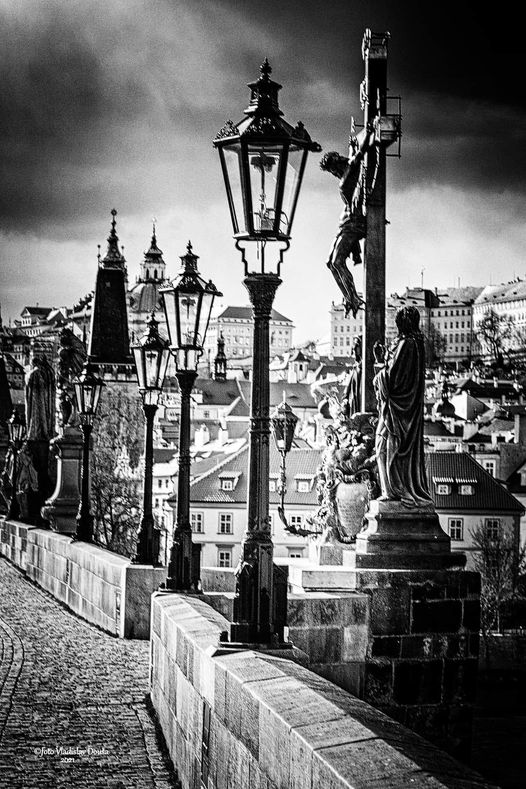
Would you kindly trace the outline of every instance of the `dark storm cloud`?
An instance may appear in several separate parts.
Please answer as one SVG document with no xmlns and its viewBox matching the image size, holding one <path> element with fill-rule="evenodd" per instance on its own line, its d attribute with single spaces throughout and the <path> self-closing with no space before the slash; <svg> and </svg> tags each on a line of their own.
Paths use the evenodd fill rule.
<svg viewBox="0 0 526 789">
<path fill-rule="evenodd" d="M 348 1 L 205 0 L 201 2 L 129 0 L 45 0 L 3 0 L 0 16 L 0 178 L 0 215 L 4 230 L 55 235 L 90 233 L 89 223 L 114 203 L 127 214 L 149 210 L 159 202 L 204 207 L 219 194 L 209 177 L 217 168 L 209 140 L 228 117 L 240 115 L 248 97 L 244 82 L 256 78 L 259 64 L 267 55 L 275 67 L 274 77 L 284 84 L 281 103 L 290 121 L 301 118 L 325 149 L 344 146 L 352 113 L 359 116 L 358 88 L 363 75 L 360 47 L 364 28 L 392 31 L 388 77 L 392 92 L 403 95 L 403 164 L 395 170 L 392 183 L 401 187 L 428 182 L 487 189 L 524 191 L 526 126 L 519 61 L 525 53 L 521 38 L 505 32 L 474 3 Z"/>
</svg>

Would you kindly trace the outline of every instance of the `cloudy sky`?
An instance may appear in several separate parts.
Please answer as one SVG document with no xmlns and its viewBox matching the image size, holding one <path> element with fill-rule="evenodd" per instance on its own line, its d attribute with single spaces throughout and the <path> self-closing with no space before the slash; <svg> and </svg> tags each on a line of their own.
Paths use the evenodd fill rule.
<svg viewBox="0 0 526 789">
<path fill-rule="evenodd" d="M 497 22 L 476 3 L 358 0 L 4 0 L 0 0 L 0 301 L 4 320 L 17 317 L 24 304 L 70 305 L 95 285 L 97 243 L 105 247 L 113 206 L 118 210 L 118 230 L 133 281 L 150 238 L 152 217 L 156 217 L 158 241 L 172 276 L 190 238 L 204 275 L 212 278 L 224 294 L 224 303 L 246 304 L 239 256 L 234 248 L 218 158 L 210 142 L 226 119 L 239 120 L 248 101 L 246 83 L 257 78 L 261 61 L 267 56 L 273 67 L 273 77 L 284 86 L 279 98 L 287 121 L 301 120 L 323 149 L 345 151 L 351 115 L 360 116 L 358 89 L 363 76 L 361 42 L 365 28 L 390 32 L 389 83 L 391 94 L 403 97 L 402 159 L 388 159 L 388 291 L 402 290 L 406 285 L 446 286 L 505 281 L 526 274 L 526 102 L 523 82 L 524 36 L 517 18 Z M 341 297 L 324 263 L 342 210 L 336 180 L 319 169 L 320 154 L 313 154 L 308 165 L 276 307 L 296 322 L 296 339 L 318 338 L 328 333 L 330 302 Z"/>
</svg>

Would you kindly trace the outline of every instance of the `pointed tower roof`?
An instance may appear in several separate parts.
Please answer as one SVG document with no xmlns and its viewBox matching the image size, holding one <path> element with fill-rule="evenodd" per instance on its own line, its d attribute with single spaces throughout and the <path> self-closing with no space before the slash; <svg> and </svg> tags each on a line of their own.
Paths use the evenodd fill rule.
<svg viewBox="0 0 526 789">
<path fill-rule="evenodd" d="M 227 359 L 224 348 L 225 348 L 225 341 L 222 332 L 218 335 L 217 344 L 217 353 L 214 360 L 214 376 L 215 380 L 226 380 L 227 366 Z"/>
<path fill-rule="evenodd" d="M 88 356 L 94 364 L 121 365 L 133 364 L 129 346 L 129 335 L 126 302 L 126 275 L 125 260 L 118 247 L 118 238 L 115 231 L 117 213 L 114 208 L 111 212 L 113 218 L 110 234 L 108 238 L 108 250 L 104 259 L 99 259 L 91 318 L 91 325 L 88 352 Z"/>
<path fill-rule="evenodd" d="M 110 233 L 107 240 L 108 244 L 106 255 L 100 262 L 100 266 L 104 268 L 114 268 L 125 269 L 125 259 L 119 248 L 119 240 L 116 231 L 116 217 L 117 213 L 116 209 L 111 209 L 112 219 Z"/>
</svg>

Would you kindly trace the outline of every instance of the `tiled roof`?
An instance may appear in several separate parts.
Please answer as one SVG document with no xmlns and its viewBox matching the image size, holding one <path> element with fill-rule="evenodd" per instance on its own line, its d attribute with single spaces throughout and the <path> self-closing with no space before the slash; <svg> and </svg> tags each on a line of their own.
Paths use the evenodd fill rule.
<svg viewBox="0 0 526 789">
<path fill-rule="evenodd" d="M 153 453 L 154 463 L 165 463 L 170 461 L 177 453 L 177 449 L 172 447 L 173 448 L 163 448 L 165 447 L 157 448 L 157 447 L 153 449 Z"/>
<path fill-rule="evenodd" d="M 195 383 L 194 392 L 202 393 L 202 405 L 230 405 L 241 395 L 237 384 L 237 380 L 217 380 L 209 378 L 204 378 L 198 377 Z"/>
<path fill-rule="evenodd" d="M 252 320 L 253 316 L 251 306 L 227 306 L 224 311 L 217 316 L 218 320 L 223 319 Z M 292 321 L 278 312 L 274 309 L 272 309 L 270 319 L 277 321 L 283 321 L 292 324 Z"/>
<path fill-rule="evenodd" d="M 506 512 L 520 513 L 524 511 L 522 505 L 473 458 L 468 453 L 446 452 L 434 452 L 426 454 L 425 458 L 427 475 L 430 487 L 430 491 L 437 510 L 448 510 L 458 512 L 489 512 L 493 513 Z M 452 489 L 450 495 L 438 495 L 437 490 L 438 479 L 453 478 Z M 466 479 L 475 480 L 473 495 L 460 495 L 458 486 Z"/>
<path fill-rule="evenodd" d="M 217 501 L 244 504 L 247 500 L 248 478 L 248 445 L 236 455 L 191 483 L 191 499 L 192 503 Z M 317 499 L 315 485 L 311 485 L 311 490 L 306 493 L 301 493 L 296 490 L 295 479 L 305 480 L 315 477 L 317 468 L 320 463 L 321 451 L 310 449 L 293 449 L 287 454 L 286 473 L 286 480 L 287 492 L 285 498 L 285 503 L 309 506 L 316 505 Z M 281 458 L 275 447 L 271 444 L 270 455 L 270 471 L 269 475 L 275 479 L 279 473 Z M 234 491 L 221 491 L 220 476 L 239 474 L 238 482 Z M 271 503 L 277 505 L 281 499 L 276 491 L 269 493 Z"/>
<path fill-rule="evenodd" d="M 484 435 L 500 434 L 514 431 L 514 421 L 501 418 L 497 418 L 480 428 L 479 434 Z"/>
<path fill-rule="evenodd" d="M 273 408 L 283 401 L 283 394 L 285 391 L 286 400 L 292 409 L 299 408 L 316 408 L 316 403 L 312 395 L 310 388 L 310 384 L 302 383 L 288 383 L 284 381 L 270 382 L 270 406 Z M 251 392 L 251 382 L 248 381 L 238 380 L 238 384 L 243 397 L 250 406 Z"/>
<path fill-rule="evenodd" d="M 520 280 L 503 284 L 486 286 L 479 295 L 476 300 L 476 304 L 488 304 L 495 302 L 512 301 L 521 298 L 526 298 L 526 281 Z"/>
<path fill-rule="evenodd" d="M 439 420 L 435 421 L 425 419 L 424 422 L 424 436 L 430 436 L 441 437 L 454 438 L 454 436 L 446 427 L 443 422 Z"/>
<path fill-rule="evenodd" d="M 440 306 L 448 306 L 468 303 L 469 304 L 476 300 L 483 290 L 484 288 L 480 286 L 463 286 L 465 287 L 453 288 L 447 288 L 437 294 L 440 300 Z"/>
</svg>

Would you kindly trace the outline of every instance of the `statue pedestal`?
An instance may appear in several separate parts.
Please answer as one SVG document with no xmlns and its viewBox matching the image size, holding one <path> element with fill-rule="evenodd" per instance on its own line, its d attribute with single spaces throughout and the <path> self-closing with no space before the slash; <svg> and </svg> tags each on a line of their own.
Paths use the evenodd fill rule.
<svg viewBox="0 0 526 789">
<path fill-rule="evenodd" d="M 397 501 L 389 501 L 373 500 L 366 515 L 367 525 L 366 529 L 357 535 L 354 562 L 355 568 L 374 569 L 433 569 L 463 567 L 466 561 L 465 556 L 459 552 L 451 552 L 449 536 L 443 531 L 437 514 L 433 505 L 410 508 Z"/>
<path fill-rule="evenodd" d="M 55 490 L 52 495 L 45 503 L 41 510 L 42 517 L 48 521 L 51 529 L 61 533 L 76 534 L 76 518 L 81 495 L 80 486 L 83 444 L 82 434 L 78 428 L 67 425 L 62 435 L 54 439 L 51 443 L 57 454 L 57 481 Z"/>
</svg>

